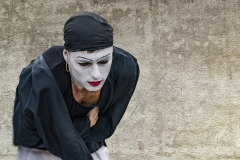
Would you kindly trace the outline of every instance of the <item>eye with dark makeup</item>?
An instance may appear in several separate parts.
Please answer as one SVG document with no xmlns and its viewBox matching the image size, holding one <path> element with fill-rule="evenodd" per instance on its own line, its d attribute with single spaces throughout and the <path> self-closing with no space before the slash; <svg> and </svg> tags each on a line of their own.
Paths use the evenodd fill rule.
<svg viewBox="0 0 240 160">
<path fill-rule="evenodd" d="M 105 64 L 109 61 L 107 60 L 102 61 L 98 62 L 98 64 Z"/>
<path fill-rule="evenodd" d="M 91 64 L 92 63 L 86 63 L 88 62 L 84 63 L 79 63 L 80 66 L 87 66 Z"/>
</svg>

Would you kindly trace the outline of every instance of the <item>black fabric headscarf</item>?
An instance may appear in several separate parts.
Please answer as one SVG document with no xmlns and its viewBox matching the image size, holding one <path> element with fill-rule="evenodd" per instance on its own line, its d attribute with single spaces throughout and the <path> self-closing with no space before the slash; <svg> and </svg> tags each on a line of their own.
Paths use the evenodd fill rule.
<svg viewBox="0 0 240 160">
<path fill-rule="evenodd" d="M 72 17 L 65 23 L 64 30 L 64 39 L 65 43 L 64 45 L 66 50 L 75 52 L 76 51 L 81 51 L 96 50 L 103 49 L 108 47 L 113 46 L 113 29 L 108 23 L 105 19 L 94 13 L 88 12 L 82 12 Z"/>
</svg>

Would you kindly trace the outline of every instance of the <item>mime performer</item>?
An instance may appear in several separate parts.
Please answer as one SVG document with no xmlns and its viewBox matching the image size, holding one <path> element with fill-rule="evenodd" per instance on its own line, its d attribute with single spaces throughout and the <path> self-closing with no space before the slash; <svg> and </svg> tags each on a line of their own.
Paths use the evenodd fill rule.
<svg viewBox="0 0 240 160">
<path fill-rule="evenodd" d="M 72 17 L 65 23 L 64 30 L 64 46 L 54 46 L 48 49 L 34 60 L 25 68 L 21 72 L 15 98 L 13 119 L 14 139 L 14 145 L 18 145 L 18 160 L 109 160 L 108 150 L 105 141 L 112 135 L 124 114 L 130 100 L 134 92 L 139 76 L 139 68 L 136 60 L 131 54 L 120 48 L 113 46 L 113 29 L 104 18 L 94 13 L 88 12 L 82 12 Z"/>
</svg>

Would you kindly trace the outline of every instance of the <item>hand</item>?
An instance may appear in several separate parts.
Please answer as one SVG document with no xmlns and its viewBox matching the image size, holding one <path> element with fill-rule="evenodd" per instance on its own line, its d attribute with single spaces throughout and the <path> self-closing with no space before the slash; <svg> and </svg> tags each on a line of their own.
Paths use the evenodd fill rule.
<svg viewBox="0 0 240 160">
<path fill-rule="evenodd" d="M 94 126 L 96 123 L 98 119 L 99 106 L 97 106 L 95 107 L 88 112 L 87 116 L 89 117 L 90 123 L 90 127 Z"/>
</svg>

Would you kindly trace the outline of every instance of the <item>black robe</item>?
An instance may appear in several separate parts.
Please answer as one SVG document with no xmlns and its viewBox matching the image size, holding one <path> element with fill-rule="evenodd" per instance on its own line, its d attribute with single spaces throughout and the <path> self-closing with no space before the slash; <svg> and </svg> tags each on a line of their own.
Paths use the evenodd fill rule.
<svg viewBox="0 0 240 160">
<path fill-rule="evenodd" d="M 88 118 L 86 115 L 82 115 L 71 117 L 60 86 L 61 80 L 57 79 L 54 76 L 51 70 L 45 61 L 42 55 L 30 63 L 27 67 L 22 70 L 16 92 L 16 96 L 14 106 L 13 124 L 14 136 L 14 145 L 22 145 L 31 148 L 45 149 L 64 160 L 92 160 L 91 153 L 101 147 L 102 143 L 113 134 L 125 111 L 135 89 L 139 75 L 139 68 L 136 59 L 129 53 L 119 48 L 114 47 L 112 64 L 110 72 L 102 88 L 100 98 L 100 105 L 99 118 L 96 124 L 90 128 L 90 123 Z M 53 52 L 62 47 L 52 47 L 46 52 Z"/>
</svg>

